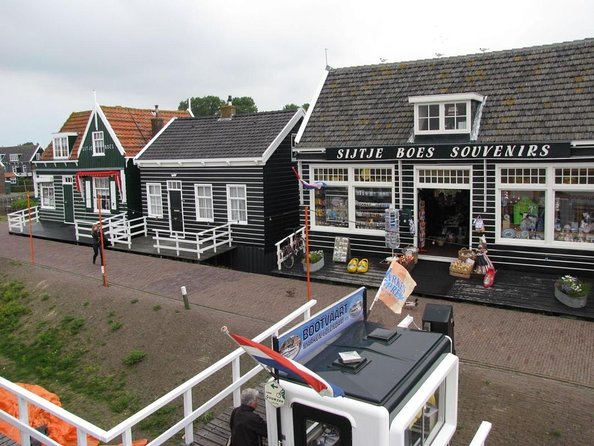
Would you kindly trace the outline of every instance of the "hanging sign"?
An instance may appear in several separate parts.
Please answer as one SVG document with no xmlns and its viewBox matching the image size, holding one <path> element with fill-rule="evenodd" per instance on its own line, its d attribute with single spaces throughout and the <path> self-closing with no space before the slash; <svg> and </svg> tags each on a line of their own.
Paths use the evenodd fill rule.
<svg viewBox="0 0 594 446">
<path fill-rule="evenodd" d="M 265 400 L 269 402 L 273 407 L 277 408 L 281 407 L 285 405 L 286 398 L 286 394 L 285 389 L 282 388 L 277 380 L 271 380 L 265 384 L 264 389 L 264 394 Z"/>
</svg>

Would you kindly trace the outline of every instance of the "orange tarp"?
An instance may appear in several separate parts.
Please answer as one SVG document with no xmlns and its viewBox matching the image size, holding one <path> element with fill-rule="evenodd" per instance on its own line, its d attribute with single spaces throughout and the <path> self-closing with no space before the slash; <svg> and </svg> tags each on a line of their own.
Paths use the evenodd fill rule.
<svg viewBox="0 0 594 446">
<path fill-rule="evenodd" d="M 64 446 L 77 446 L 77 435 L 76 428 L 70 425 L 42 409 L 37 407 L 32 404 L 28 404 L 29 425 L 35 428 L 46 426 L 49 437 Z M 0 409 L 18 419 L 18 401 L 16 396 L 0 388 Z M 51 402 L 56 405 L 61 407 L 61 403 L 58 396 L 37 385 L 17 383 L 20 386 Z M 10 438 L 20 444 L 20 431 L 7 423 L 0 421 L 0 433 Z M 88 435 L 86 443 L 90 446 L 97 446 L 100 441 Z"/>
</svg>

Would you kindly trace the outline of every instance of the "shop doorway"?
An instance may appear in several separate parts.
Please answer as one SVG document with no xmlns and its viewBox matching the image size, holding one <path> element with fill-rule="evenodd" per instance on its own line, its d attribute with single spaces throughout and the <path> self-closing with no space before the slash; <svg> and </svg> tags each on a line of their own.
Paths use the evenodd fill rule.
<svg viewBox="0 0 594 446">
<path fill-rule="evenodd" d="M 470 190 L 466 189 L 446 188 L 429 188 L 425 187 L 417 189 L 418 235 L 418 243 L 419 253 L 429 256 L 453 258 L 457 257 L 460 248 L 469 246 L 470 234 Z"/>
</svg>

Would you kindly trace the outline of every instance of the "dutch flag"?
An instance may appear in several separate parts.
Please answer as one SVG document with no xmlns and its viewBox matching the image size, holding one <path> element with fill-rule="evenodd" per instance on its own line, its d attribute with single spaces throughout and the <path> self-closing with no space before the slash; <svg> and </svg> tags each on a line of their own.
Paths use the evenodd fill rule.
<svg viewBox="0 0 594 446">
<path fill-rule="evenodd" d="M 333 397 L 340 396 L 344 396 L 344 391 L 340 388 L 329 383 L 309 369 L 298 363 L 285 357 L 281 354 L 261 344 L 239 335 L 234 334 L 227 332 L 227 334 L 251 356 L 255 360 L 262 365 L 280 370 L 293 378 L 304 382 L 315 390 L 322 396 L 329 396 Z"/>
</svg>

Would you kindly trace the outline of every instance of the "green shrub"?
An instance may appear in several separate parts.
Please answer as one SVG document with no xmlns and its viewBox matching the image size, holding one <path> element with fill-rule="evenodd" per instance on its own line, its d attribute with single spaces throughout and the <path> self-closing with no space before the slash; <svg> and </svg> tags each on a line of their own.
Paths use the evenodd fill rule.
<svg viewBox="0 0 594 446">
<path fill-rule="evenodd" d="M 140 362 L 145 358 L 146 354 L 146 353 L 140 350 L 131 350 L 126 357 L 122 360 L 123 364 L 130 366 L 136 364 Z"/>
</svg>

